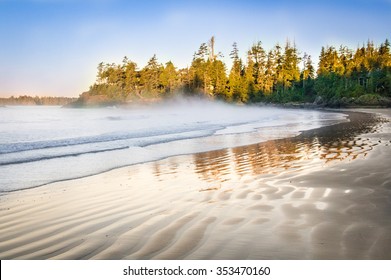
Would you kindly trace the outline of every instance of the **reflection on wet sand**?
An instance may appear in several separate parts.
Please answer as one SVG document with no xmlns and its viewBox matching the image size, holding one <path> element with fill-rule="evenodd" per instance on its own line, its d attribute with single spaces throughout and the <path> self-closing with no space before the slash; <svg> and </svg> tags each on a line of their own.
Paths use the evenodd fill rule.
<svg viewBox="0 0 391 280">
<path fill-rule="evenodd" d="M 341 123 L 330 128 L 322 129 L 306 132 L 296 137 L 265 142 L 253 145 L 196 154 L 194 156 L 195 169 L 202 179 L 209 181 L 218 181 L 223 182 L 232 178 L 233 173 L 239 176 L 250 175 L 273 174 L 279 173 L 283 170 L 289 170 L 293 172 L 307 168 L 309 163 L 319 165 L 330 163 L 334 161 L 354 160 L 360 157 L 365 157 L 370 150 L 379 143 L 373 143 L 367 138 L 362 138 L 358 136 L 364 133 L 375 132 L 378 127 L 384 120 L 375 116 L 367 116 L 364 122 L 359 113 L 351 113 L 350 119 L 350 123 Z M 231 163 L 235 163 L 233 167 Z"/>
<path fill-rule="evenodd" d="M 305 132 L 296 137 L 270 141 L 254 145 L 197 154 L 193 155 L 193 165 L 189 166 L 208 187 L 199 183 L 198 191 L 205 192 L 205 202 L 214 204 L 228 213 L 219 224 L 222 227 L 227 227 L 224 236 L 212 236 L 208 238 L 208 251 L 214 253 L 202 254 L 203 250 L 191 255 L 190 258 L 237 258 L 328 259 L 374 259 L 391 258 L 391 239 L 385 235 L 391 234 L 391 223 L 383 221 L 391 209 L 391 175 L 382 176 L 378 171 L 384 169 L 384 159 L 379 159 L 380 167 L 371 161 L 367 166 L 357 159 L 365 159 L 375 146 L 382 145 L 383 153 L 389 142 L 374 137 L 386 120 L 374 115 L 363 115 L 359 113 L 350 113 L 349 122 Z M 367 172 L 379 175 L 380 184 L 366 177 Z M 334 168 L 336 163 L 347 164 L 345 168 Z M 352 172 L 349 168 L 352 162 L 356 162 Z M 382 203 L 373 197 L 384 197 Z M 382 188 L 387 181 L 390 189 Z M 176 172 L 183 173 L 183 168 L 178 168 Z M 219 233 L 218 224 L 214 229 Z M 363 135 L 371 133 L 372 137 Z"/>
</svg>

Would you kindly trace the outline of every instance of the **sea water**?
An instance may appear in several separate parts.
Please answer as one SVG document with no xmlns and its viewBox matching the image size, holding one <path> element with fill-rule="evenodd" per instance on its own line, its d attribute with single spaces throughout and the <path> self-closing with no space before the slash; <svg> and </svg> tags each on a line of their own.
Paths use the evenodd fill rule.
<svg viewBox="0 0 391 280">
<path fill-rule="evenodd" d="M 228 105 L 216 102 L 200 100 L 179 100 L 159 104 L 127 108 L 86 108 L 82 109 L 39 106 L 10 106 L 0 108 L 0 189 L 2 193 L 40 186 L 53 182 L 83 177 L 129 165 L 157 160 L 176 155 L 187 154 L 253 144 L 273 139 L 295 136 L 302 131 L 332 124 L 346 120 L 346 116 L 340 113 L 311 110 L 286 109 L 267 107 Z"/>
</svg>

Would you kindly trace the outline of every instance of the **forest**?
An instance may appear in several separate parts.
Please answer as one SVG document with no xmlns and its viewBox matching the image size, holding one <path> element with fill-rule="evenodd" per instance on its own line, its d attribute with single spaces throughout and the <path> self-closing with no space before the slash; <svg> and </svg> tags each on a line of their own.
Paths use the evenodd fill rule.
<svg viewBox="0 0 391 280">
<path fill-rule="evenodd" d="M 101 62 L 98 66 L 97 80 L 81 98 L 98 97 L 102 100 L 109 100 L 119 102 L 130 102 L 135 100 L 154 99 L 160 99 L 174 95 L 178 92 L 191 95 L 203 95 L 231 102 L 251 103 L 258 102 L 287 103 L 291 102 L 306 103 L 318 102 L 336 106 L 345 105 L 351 103 L 367 105 L 390 102 L 391 92 L 391 60 L 390 43 L 387 39 L 377 47 L 371 40 L 353 50 L 341 45 L 337 48 L 333 46 L 326 46 L 321 48 L 317 69 L 313 64 L 311 56 L 304 52 L 299 51 L 295 44 L 288 40 L 284 45 L 277 44 L 270 50 L 266 50 L 260 42 L 255 43 L 247 50 L 245 62 L 240 56 L 237 43 L 233 43 L 231 52 L 229 56 L 232 61 L 232 66 L 229 70 L 222 59 L 222 54 L 215 50 L 215 37 L 211 37 L 209 41 L 201 44 L 199 48 L 194 54 L 189 68 L 178 69 L 170 60 L 164 64 L 160 63 L 156 55 L 152 56 L 145 67 L 140 69 L 135 62 L 125 56 L 121 64 Z"/>
<path fill-rule="evenodd" d="M 12 96 L 8 98 L 0 98 L 0 106 L 11 105 L 36 106 L 34 105 L 55 105 L 57 106 L 64 105 L 68 104 L 77 100 L 77 98 L 61 97 L 41 97 L 37 96 L 33 97 L 33 96 L 22 95 L 17 97 Z"/>
</svg>

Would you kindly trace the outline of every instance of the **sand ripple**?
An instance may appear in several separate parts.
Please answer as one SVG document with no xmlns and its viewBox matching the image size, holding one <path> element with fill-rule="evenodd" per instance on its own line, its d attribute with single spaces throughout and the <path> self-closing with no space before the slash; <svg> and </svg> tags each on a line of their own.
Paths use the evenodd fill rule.
<svg viewBox="0 0 391 280">
<path fill-rule="evenodd" d="M 382 124 L 373 119 L 352 114 L 352 121 L 326 129 L 307 132 L 298 137 L 267 142 L 261 144 L 173 158 L 111 171 L 103 174 L 0 196 L 0 259 L 391 259 L 391 183 L 389 160 L 391 153 L 389 143 L 391 128 L 389 124 Z"/>
</svg>

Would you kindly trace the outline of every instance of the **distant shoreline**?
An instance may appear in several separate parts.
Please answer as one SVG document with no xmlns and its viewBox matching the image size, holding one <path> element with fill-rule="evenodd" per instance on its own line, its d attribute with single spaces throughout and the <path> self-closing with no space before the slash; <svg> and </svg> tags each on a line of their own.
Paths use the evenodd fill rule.
<svg viewBox="0 0 391 280">
<path fill-rule="evenodd" d="M 173 95 L 168 97 L 154 98 L 141 98 L 128 101 L 121 101 L 109 98 L 103 95 L 90 95 L 85 93 L 77 97 L 59 97 L 51 96 L 43 97 L 23 96 L 4 98 L 0 98 L 0 107 L 11 106 L 63 106 L 67 108 L 90 108 L 109 107 L 116 106 L 125 108 L 134 106 L 154 104 L 179 97 L 183 96 L 185 98 L 208 98 L 203 95 Z M 350 98 L 351 99 L 343 98 L 326 101 L 319 97 L 312 103 L 306 102 L 259 102 L 239 103 L 241 104 L 253 106 L 273 106 L 283 108 L 315 109 L 330 108 L 352 109 L 369 108 L 375 109 L 380 108 L 391 108 L 391 98 L 383 97 L 371 94 L 367 94 L 358 99 Z M 234 102 L 227 102 L 231 104 L 237 104 Z"/>
<path fill-rule="evenodd" d="M 274 102 L 270 101 L 264 102 L 248 102 L 244 103 L 240 102 L 229 102 L 201 94 L 192 95 L 177 93 L 178 94 L 173 94 L 167 97 L 141 98 L 126 101 L 111 99 L 104 95 L 92 95 L 86 91 L 76 100 L 64 106 L 71 108 L 106 107 L 113 106 L 128 107 L 140 105 L 156 104 L 156 103 L 168 101 L 178 98 L 198 98 L 212 100 L 216 100 L 221 102 L 225 102 L 229 104 L 237 104 L 261 106 L 274 106 L 284 108 L 308 108 L 312 109 L 331 108 L 387 108 L 391 107 L 391 98 L 383 97 L 379 95 L 369 94 L 363 95 L 359 98 L 344 98 L 328 100 L 328 101 L 319 96 L 315 100 L 314 102 Z"/>
<path fill-rule="evenodd" d="M 67 97 L 63 97 L 45 96 L 43 97 L 22 95 L 17 97 L 12 96 L 8 98 L 0 98 L 0 107 L 11 106 L 42 106 L 40 105 L 49 106 L 62 106 L 76 101 L 78 98 Z"/>
</svg>

